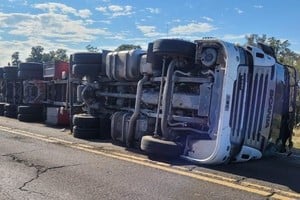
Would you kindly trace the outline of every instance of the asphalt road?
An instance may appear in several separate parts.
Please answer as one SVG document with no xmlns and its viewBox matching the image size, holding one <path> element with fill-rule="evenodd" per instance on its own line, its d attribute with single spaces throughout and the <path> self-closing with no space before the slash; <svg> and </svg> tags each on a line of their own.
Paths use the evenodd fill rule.
<svg viewBox="0 0 300 200">
<path fill-rule="evenodd" d="M 288 199 L 300 199 L 300 157 L 295 156 L 291 157 L 275 157 L 247 163 L 216 166 L 197 166 L 180 159 L 176 160 L 152 160 L 136 151 L 113 145 L 108 141 L 86 141 L 73 138 L 66 129 L 49 127 L 42 124 L 26 124 L 13 119 L 0 118 L 0 199 L 91 199 L 205 199 Z"/>
</svg>

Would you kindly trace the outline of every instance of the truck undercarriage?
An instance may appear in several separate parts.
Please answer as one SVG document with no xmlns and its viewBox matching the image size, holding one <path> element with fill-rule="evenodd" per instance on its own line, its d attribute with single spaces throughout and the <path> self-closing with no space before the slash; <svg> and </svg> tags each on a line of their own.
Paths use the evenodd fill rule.
<svg viewBox="0 0 300 200">
<path fill-rule="evenodd" d="M 281 138 L 272 134 L 274 103 L 276 97 L 281 97 L 285 102 L 276 102 L 282 105 L 293 98 L 285 94 L 277 88 L 277 82 L 283 81 L 288 86 L 287 80 L 276 80 L 283 76 L 297 76 L 285 71 L 286 67 L 276 62 L 275 58 L 256 47 L 241 47 L 218 40 L 199 40 L 194 43 L 180 40 L 162 39 L 149 44 L 147 52 L 138 49 L 128 51 L 96 53 L 87 55 L 92 59 L 83 60 L 88 53 L 76 53 L 71 56 L 72 76 L 77 89 L 75 94 L 69 95 L 77 97 L 72 105 L 83 105 L 83 114 L 75 114 L 73 118 L 73 130 L 76 137 L 85 138 L 96 137 L 110 133 L 111 138 L 127 146 L 137 146 L 148 153 L 163 156 L 181 156 L 190 160 L 201 163 L 210 164 L 224 163 L 230 161 L 243 161 L 260 158 L 272 140 Z M 294 114 L 281 107 L 277 114 L 281 122 L 285 113 Z M 86 126 L 87 121 L 97 121 L 97 125 Z M 282 135 L 291 135 L 288 131 Z"/>
</svg>

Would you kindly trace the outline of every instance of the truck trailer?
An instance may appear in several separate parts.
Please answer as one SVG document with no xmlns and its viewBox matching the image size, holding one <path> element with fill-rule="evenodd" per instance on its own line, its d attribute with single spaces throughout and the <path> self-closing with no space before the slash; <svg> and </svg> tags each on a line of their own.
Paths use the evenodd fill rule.
<svg viewBox="0 0 300 200">
<path fill-rule="evenodd" d="M 69 117 L 67 105 L 67 101 L 68 91 L 67 93 L 68 77 L 69 63 L 61 61 L 54 61 L 41 64 L 43 63 L 31 62 L 23 62 L 18 64 L 18 66 L 7 66 L 0 69 L 0 102 L 0 114 L 9 117 L 18 118 L 18 120 L 25 122 L 44 122 L 51 125 L 69 125 Z"/>
</svg>

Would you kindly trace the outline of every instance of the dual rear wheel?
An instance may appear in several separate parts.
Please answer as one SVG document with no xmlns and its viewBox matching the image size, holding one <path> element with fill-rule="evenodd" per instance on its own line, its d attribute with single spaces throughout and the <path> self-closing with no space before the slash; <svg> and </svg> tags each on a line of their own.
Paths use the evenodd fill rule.
<svg viewBox="0 0 300 200">
<path fill-rule="evenodd" d="M 95 116 L 88 114 L 77 114 L 73 116 L 73 124 L 72 128 L 73 132 L 73 136 L 76 138 L 87 139 L 108 139 L 110 136 L 110 124 L 109 120 L 103 117 Z"/>
</svg>

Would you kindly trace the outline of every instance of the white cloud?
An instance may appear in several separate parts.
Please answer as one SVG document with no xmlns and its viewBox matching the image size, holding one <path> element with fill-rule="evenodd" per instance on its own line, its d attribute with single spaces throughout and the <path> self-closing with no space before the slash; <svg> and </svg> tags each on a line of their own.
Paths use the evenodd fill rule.
<svg viewBox="0 0 300 200">
<path fill-rule="evenodd" d="M 109 20 L 100 20 L 99 22 L 106 24 L 111 24 L 111 21 Z"/>
<path fill-rule="evenodd" d="M 244 11 L 238 8 L 235 8 L 235 10 L 236 10 L 238 14 L 240 14 L 244 13 Z"/>
<path fill-rule="evenodd" d="M 107 7 L 109 8 L 108 9 L 113 12 L 118 12 L 123 11 L 123 7 L 122 7 L 118 5 L 111 5 Z"/>
<path fill-rule="evenodd" d="M 81 10 L 77 10 L 64 4 L 59 3 L 55 3 L 51 2 L 50 3 L 36 4 L 33 5 L 33 7 L 39 9 L 50 12 L 51 13 L 57 13 L 68 14 L 72 14 L 79 17 L 83 18 L 87 18 L 91 16 L 92 14 L 90 10 L 86 9 Z"/>
<path fill-rule="evenodd" d="M 97 7 L 96 9 L 105 15 L 113 17 L 126 16 L 132 15 L 134 13 L 133 11 L 133 7 L 129 5 L 122 6 L 120 5 L 110 5 L 106 7 L 104 6 Z"/>
<path fill-rule="evenodd" d="M 78 12 L 79 14 L 78 15 L 83 18 L 88 18 L 92 15 L 91 11 L 87 9 L 82 9 L 84 10 L 79 10 Z"/>
<path fill-rule="evenodd" d="M 8 33 L 13 35 L 26 36 L 28 37 L 33 36 L 47 38 L 51 38 L 55 41 L 56 40 L 60 40 L 76 42 L 83 42 L 95 39 L 98 35 L 106 35 L 110 34 L 104 29 L 97 28 L 91 29 L 85 26 L 84 21 L 80 20 L 72 20 L 66 15 L 51 13 L 45 13 L 37 15 L 23 14 L 18 13 L 14 14 L 0 14 L 0 20 L 2 17 L 1 23 L 6 27 L 12 29 Z"/>
<path fill-rule="evenodd" d="M 46 47 L 44 51 L 45 52 L 47 52 L 51 50 L 55 50 L 59 48 L 69 50 L 66 45 L 58 43 L 54 43 L 48 40 L 40 39 L 32 37 L 31 37 L 26 41 L 20 41 L 16 40 L 8 41 L 0 41 L 0 45 L 1 49 L 5 49 L 5 51 L 1 51 L 0 58 L 0 66 L 4 66 L 8 64 L 8 62 L 11 62 L 11 56 L 14 52 L 18 51 L 20 54 L 20 60 L 23 61 L 28 57 L 31 51 L 31 47 L 40 45 L 44 47 Z"/>
<path fill-rule="evenodd" d="M 191 23 L 186 25 L 182 25 L 175 27 L 171 28 L 169 32 L 173 35 L 186 35 L 200 33 L 206 33 L 218 29 L 212 25 L 208 23 Z"/>
<path fill-rule="evenodd" d="M 253 7 L 258 9 L 262 9 L 264 7 L 261 5 L 254 5 Z"/>
<path fill-rule="evenodd" d="M 212 22 L 214 21 L 212 18 L 205 16 L 201 17 L 207 21 Z"/>
<path fill-rule="evenodd" d="M 145 35 L 143 36 L 149 37 L 153 37 L 162 36 L 163 34 L 156 31 L 156 27 L 154 26 L 138 25 L 137 24 L 137 29 L 138 29 Z"/>
<path fill-rule="evenodd" d="M 147 9 L 150 13 L 155 14 L 159 14 L 160 13 L 160 9 L 158 8 L 146 8 L 146 11 Z"/>
<path fill-rule="evenodd" d="M 95 9 L 101 12 L 105 12 L 103 13 L 107 12 L 107 7 L 98 7 Z"/>
<path fill-rule="evenodd" d="M 86 19 L 85 21 L 84 19 L 84 24 L 87 25 L 93 24 L 95 21 L 91 19 Z"/>
<path fill-rule="evenodd" d="M 86 9 L 82 10 L 77 10 L 70 7 L 64 6 L 62 4 L 49 6 L 49 4 L 36 4 L 37 9 L 45 10 L 45 12 L 39 14 L 17 13 L 6 13 L 0 12 L 0 23 L 1 31 L 4 31 L 7 37 L 14 36 L 18 36 L 19 39 L 14 40 L 12 39 L 4 41 L 5 40 L 0 40 L 0 49 L 5 49 L 5 51 L 1 51 L 0 58 L 0 65 L 7 65 L 11 58 L 12 53 L 16 51 L 20 51 L 20 57 L 23 61 L 29 54 L 32 46 L 40 45 L 44 47 L 46 52 L 60 48 L 66 49 L 72 51 L 67 47 L 77 45 L 81 43 L 89 43 L 96 40 L 100 37 L 110 35 L 107 29 L 103 28 L 90 28 L 89 25 L 95 22 L 93 20 L 86 17 L 90 16 L 90 11 Z M 81 18 L 76 19 L 77 16 Z"/>
</svg>

